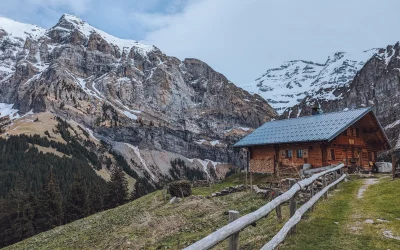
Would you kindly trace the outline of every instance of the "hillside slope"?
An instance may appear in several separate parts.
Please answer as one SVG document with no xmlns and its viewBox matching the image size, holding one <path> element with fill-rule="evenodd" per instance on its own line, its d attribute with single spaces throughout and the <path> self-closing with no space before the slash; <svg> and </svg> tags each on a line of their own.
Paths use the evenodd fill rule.
<svg viewBox="0 0 400 250">
<path fill-rule="evenodd" d="M 194 189 L 194 196 L 189 197 L 176 204 L 171 204 L 164 202 L 162 193 L 159 191 L 117 208 L 103 212 L 41 234 L 9 247 L 5 249 L 143 249 L 181 249 L 198 240 L 226 224 L 228 219 L 225 213 L 232 208 L 239 211 L 241 216 L 254 211 L 266 203 L 265 199 L 260 196 L 246 192 L 241 192 L 209 199 L 197 196 L 202 190 Z M 400 233 L 400 225 L 396 219 L 398 212 L 398 206 L 394 206 L 394 202 L 398 197 L 398 192 L 387 192 L 387 190 L 399 190 L 399 180 L 393 182 L 386 178 L 382 178 L 379 183 L 372 186 L 365 193 L 366 200 L 355 199 L 364 179 L 342 183 L 336 191 L 332 192 L 327 200 L 321 200 L 316 206 L 315 211 L 307 214 L 297 227 L 297 235 L 288 237 L 281 249 L 314 249 L 329 248 L 333 245 L 343 247 L 342 249 L 395 249 L 398 241 L 383 237 L 383 230 L 390 230 L 395 236 Z M 240 246 L 244 249 L 258 249 L 271 239 L 282 227 L 284 223 L 278 223 L 275 212 L 258 221 L 255 227 L 249 226 L 240 233 Z M 386 219 L 388 222 L 377 222 L 372 225 L 362 222 L 366 219 Z M 288 206 L 283 205 L 282 209 L 283 221 L 287 221 L 289 213 Z M 227 181 L 224 185 L 230 185 L 240 183 L 237 175 Z M 228 249 L 225 241 L 215 247 L 215 249 Z M 356 232 L 352 228 L 352 224 L 358 221 Z"/>
</svg>

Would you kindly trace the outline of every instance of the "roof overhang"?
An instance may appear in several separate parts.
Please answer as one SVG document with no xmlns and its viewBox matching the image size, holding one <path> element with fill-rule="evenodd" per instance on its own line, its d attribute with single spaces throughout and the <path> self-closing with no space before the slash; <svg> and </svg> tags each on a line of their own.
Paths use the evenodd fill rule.
<svg viewBox="0 0 400 250">
<path fill-rule="evenodd" d="M 322 143 L 326 142 L 330 142 L 347 129 L 359 121 L 368 114 L 371 113 L 372 116 L 374 121 L 377 125 L 382 135 L 384 141 L 381 142 L 384 144 L 384 149 L 389 150 L 391 147 L 389 140 L 386 135 L 381 125 L 372 110 L 372 106 L 368 108 L 364 108 L 366 109 L 360 114 L 359 114 L 357 118 L 353 120 L 345 126 L 341 128 L 328 138 L 328 140 L 313 140 L 291 141 L 284 141 L 280 142 L 278 141 L 269 143 L 251 144 L 246 144 L 244 145 L 239 143 L 243 140 L 243 139 L 239 141 L 232 146 L 235 148 L 245 148 L 257 146 L 278 145 L 285 144 L 306 143 L 320 142 Z"/>
</svg>

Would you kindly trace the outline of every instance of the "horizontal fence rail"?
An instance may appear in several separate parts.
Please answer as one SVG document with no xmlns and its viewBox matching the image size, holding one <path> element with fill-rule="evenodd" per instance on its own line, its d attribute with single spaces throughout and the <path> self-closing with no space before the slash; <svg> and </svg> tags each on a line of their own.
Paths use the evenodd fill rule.
<svg viewBox="0 0 400 250">
<path fill-rule="evenodd" d="M 262 247 L 261 250 L 271 250 L 276 248 L 285 238 L 289 232 L 292 227 L 299 223 L 301 219 L 305 212 L 309 210 L 324 194 L 328 192 L 328 190 L 342 181 L 346 178 L 346 174 L 343 174 L 340 178 L 333 182 L 329 185 L 324 188 L 314 196 L 307 202 L 296 211 L 296 212 L 288 221 L 282 228 L 272 239 L 272 240 Z"/>
<path fill-rule="evenodd" d="M 332 168 L 316 174 L 306 179 L 300 181 L 293 185 L 288 191 L 277 197 L 270 202 L 253 212 L 243 216 L 228 224 L 207 236 L 193 244 L 185 248 L 184 250 L 204 250 L 209 249 L 216 245 L 220 242 L 226 239 L 230 236 L 239 232 L 248 226 L 267 216 L 270 213 L 278 206 L 287 201 L 297 194 L 297 192 L 306 187 L 314 183 L 318 179 L 323 176 L 329 173 L 340 170 L 344 167 L 344 164 L 340 164 L 337 166 Z"/>
<path fill-rule="evenodd" d="M 331 169 L 336 166 L 327 166 L 325 167 L 317 168 L 307 169 L 309 170 L 305 170 L 302 172 L 306 175 L 310 175 L 313 174 L 327 170 Z"/>
</svg>

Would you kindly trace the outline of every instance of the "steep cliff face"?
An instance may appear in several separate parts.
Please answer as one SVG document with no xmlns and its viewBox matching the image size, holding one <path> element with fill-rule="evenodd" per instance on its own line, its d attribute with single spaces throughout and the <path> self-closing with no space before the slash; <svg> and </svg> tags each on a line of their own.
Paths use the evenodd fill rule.
<svg viewBox="0 0 400 250">
<path fill-rule="evenodd" d="M 318 94 L 308 96 L 299 104 L 285 111 L 282 117 L 294 117 L 308 115 L 311 113 L 310 107 L 315 103 L 319 104 L 324 112 L 336 111 L 360 107 L 373 106 L 378 119 L 384 128 L 392 144 L 395 145 L 399 139 L 400 125 L 400 56 L 400 47 L 398 42 L 394 46 L 390 45 L 385 49 L 379 49 L 365 64 L 360 71 L 358 71 L 353 80 L 347 86 L 333 89 L 332 93 L 333 99 L 321 98 Z"/>
<path fill-rule="evenodd" d="M 156 47 L 142 44 L 135 41 L 119 39 L 93 27 L 76 17 L 64 14 L 55 26 L 47 30 L 34 26 L 15 22 L 4 18 L 0 18 L 0 102 L 14 105 L 21 115 L 30 111 L 37 112 L 49 111 L 62 117 L 73 120 L 94 132 L 95 137 L 104 140 L 129 157 L 128 151 L 134 155 L 141 151 L 149 155 L 135 163 L 148 171 L 149 175 L 168 174 L 168 170 L 163 167 L 157 168 L 157 157 L 161 157 L 165 153 L 171 158 L 178 154 L 192 162 L 194 158 L 199 159 L 209 159 L 204 163 L 199 160 L 205 168 L 208 162 L 231 163 L 239 166 L 241 162 L 239 154 L 234 152 L 231 146 L 238 137 L 276 116 L 275 110 L 260 96 L 251 94 L 237 87 L 202 61 L 195 59 L 180 60 L 166 55 Z M 147 161 L 155 165 L 152 169 L 145 167 Z"/>
</svg>

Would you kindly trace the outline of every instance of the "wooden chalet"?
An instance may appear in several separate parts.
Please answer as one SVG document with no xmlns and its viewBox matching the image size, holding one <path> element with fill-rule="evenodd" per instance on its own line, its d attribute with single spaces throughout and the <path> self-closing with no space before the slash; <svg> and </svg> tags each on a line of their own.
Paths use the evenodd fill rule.
<svg viewBox="0 0 400 250">
<path fill-rule="evenodd" d="M 314 168 L 326 166 L 334 164 L 343 163 L 347 166 L 359 167 L 370 170 L 377 159 L 377 152 L 390 149 L 390 144 L 379 122 L 373 112 L 371 107 L 353 110 L 323 114 L 319 114 L 318 110 L 313 110 L 313 115 L 309 116 L 282 120 L 277 120 L 266 123 L 244 138 L 235 144 L 234 147 L 244 147 L 248 149 L 249 157 L 249 166 L 251 172 L 266 172 L 275 173 L 278 169 L 293 168 L 300 169 L 305 165 Z"/>
</svg>

